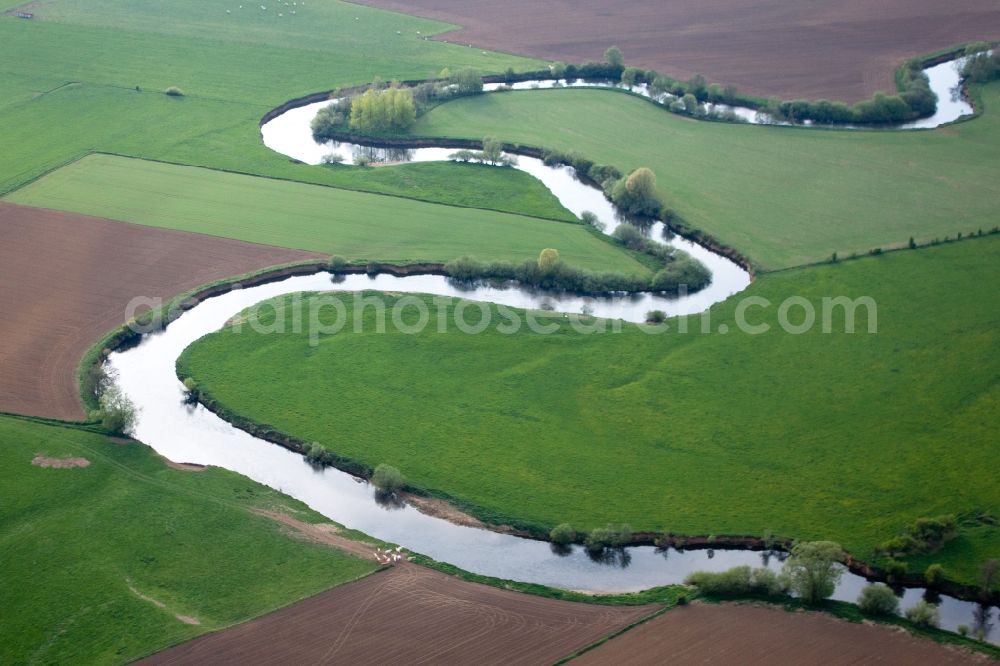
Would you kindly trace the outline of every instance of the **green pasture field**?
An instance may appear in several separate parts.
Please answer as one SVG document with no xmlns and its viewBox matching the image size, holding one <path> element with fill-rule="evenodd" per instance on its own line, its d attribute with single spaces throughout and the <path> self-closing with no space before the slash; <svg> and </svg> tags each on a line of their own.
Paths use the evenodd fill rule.
<svg viewBox="0 0 1000 666">
<path fill-rule="evenodd" d="M 364 333 L 352 333 L 351 306 L 343 333 L 326 336 L 313 348 L 306 333 L 265 335 L 226 328 L 191 345 L 178 362 L 178 376 L 196 378 L 201 390 L 228 410 L 371 466 L 386 462 L 401 469 L 413 485 L 456 500 L 490 521 L 548 528 L 567 521 L 582 531 L 611 522 L 629 523 L 634 530 L 689 534 L 744 534 L 839 541 L 853 554 L 870 559 L 873 549 L 919 517 L 953 513 L 964 519 L 959 536 L 938 553 L 914 561 L 914 567 L 940 561 L 951 579 L 974 583 L 978 564 L 1000 553 L 1000 528 L 972 519 L 982 513 L 1000 517 L 1000 490 L 996 483 L 997 429 L 1000 425 L 1000 319 L 994 290 L 1000 281 L 1000 238 L 994 236 L 832 265 L 764 274 L 745 293 L 772 303 L 747 309 L 749 323 L 769 323 L 771 331 L 755 336 L 736 330 L 737 297 L 710 309 L 709 334 L 701 334 L 702 317 L 688 318 L 688 333 L 678 332 L 679 319 L 662 335 L 628 324 L 620 334 L 580 334 L 557 314 L 558 332 L 503 334 L 492 325 L 483 334 L 439 333 L 434 323 L 422 334 L 374 333 L 374 308 L 365 310 Z M 868 310 L 858 308 L 855 334 L 845 333 L 843 309 L 833 309 L 832 332 L 785 333 L 776 323 L 780 303 L 791 294 L 809 300 L 821 321 L 822 297 L 873 297 L 877 306 L 877 335 L 868 334 Z M 267 325 L 276 315 L 271 307 L 257 313 Z M 803 311 L 793 306 L 789 319 L 800 323 Z M 477 319 L 475 306 L 465 311 L 470 323 Z M 343 397 L 330 409 L 330 395 Z M 336 315 L 327 307 L 324 322 Z"/>
<path fill-rule="evenodd" d="M 582 224 L 537 219 L 480 209 L 455 207 L 306 184 L 106 155 L 91 155 L 51 173 L 6 197 L 10 202 L 64 210 L 140 224 L 208 234 L 271 245 L 339 255 L 354 261 L 378 260 L 402 263 L 428 261 L 446 262 L 468 254 L 483 260 L 517 260 L 536 259 L 543 248 L 556 248 L 567 263 L 584 268 L 641 274 L 649 271 L 622 248 L 614 245 Z"/>
<path fill-rule="evenodd" d="M 0 477 L 4 491 L 0 509 L 0 567 L 4 573 L 0 591 L 0 662 L 7 664 L 48 663 L 124 663 L 170 645 L 251 618 L 372 572 L 375 564 L 290 536 L 282 525 L 246 511 L 252 507 L 284 510 L 307 522 L 323 522 L 323 518 L 300 503 L 234 473 L 212 468 L 203 472 L 175 471 L 145 445 L 113 443 L 104 435 L 0 415 Z M 87 468 L 46 469 L 31 463 L 37 453 L 59 458 L 80 456 L 91 462 Z M 187 624 L 175 618 L 177 614 L 198 619 L 199 625 Z M 137 595 L 142 594 L 164 604 L 161 608 Z"/>
<path fill-rule="evenodd" d="M 768 270 L 827 260 L 834 251 L 842 257 L 880 247 L 904 246 L 912 235 L 919 242 L 996 227 L 1000 196 L 997 179 L 1000 156 L 1000 82 L 977 89 L 984 112 L 979 119 L 932 131 L 851 131 L 752 126 L 696 121 L 672 114 L 642 98 L 612 91 L 563 89 L 520 91 L 464 98 L 440 105 L 419 119 L 410 133 L 421 136 L 475 138 L 492 135 L 509 142 L 577 152 L 600 163 L 612 164 L 626 171 L 643 165 L 654 169 L 663 197 L 689 224 L 738 249 Z"/>
<path fill-rule="evenodd" d="M 292 162 L 262 145 L 257 124 L 267 111 L 290 99 L 340 86 L 364 83 L 379 75 L 386 80 L 434 77 L 444 67 L 474 66 L 486 71 L 537 69 L 537 61 L 410 37 L 386 36 L 387 27 L 396 26 L 407 35 L 445 25 L 339 2 L 317 2 L 308 21 L 300 21 L 293 32 L 275 25 L 267 29 L 276 39 L 262 39 L 256 16 L 241 17 L 230 31 L 217 31 L 212 21 L 195 19 L 203 11 L 225 13 L 221 3 L 162 3 L 147 1 L 113 4 L 47 2 L 35 21 L 0 16 L 0 180 L 1 195 L 48 171 L 94 150 L 413 197 L 413 191 L 385 176 L 370 179 L 355 169 L 320 169 Z M 446 203 L 482 203 L 500 174 L 454 170 L 459 192 L 441 191 L 437 172 L 421 180 L 422 168 L 414 168 L 402 179 L 418 186 L 419 195 Z M 498 207 L 517 208 L 519 201 L 486 197 Z M 179 86 L 185 97 L 168 97 L 162 93 L 169 86 Z M 361 12 L 362 22 L 342 20 Z M 481 194 L 465 196 L 476 185 Z"/>
</svg>

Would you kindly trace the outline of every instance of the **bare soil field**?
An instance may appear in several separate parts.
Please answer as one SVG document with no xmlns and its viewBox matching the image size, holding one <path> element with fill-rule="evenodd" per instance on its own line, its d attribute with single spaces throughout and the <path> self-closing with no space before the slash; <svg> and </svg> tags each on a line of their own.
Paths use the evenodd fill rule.
<svg viewBox="0 0 1000 666">
<path fill-rule="evenodd" d="M 1000 39 L 1000 4 L 992 0 L 962 0 L 946 3 L 929 0 L 822 0 L 815 2 L 784 0 L 748 3 L 737 0 L 551 0 L 545 3 L 526 0 L 355 0 L 361 3 L 463 25 L 463 29 L 439 35 L 438 39 L 569 63 L 600 59 L 607 46 L 618 45 L 625 54 L 627 63 L 685 79 L 699 72 L 715 83 L 733 84 L 748 94 L 784 98 L 830 98 L 854 103 L 878 91 L 895 92 L 894 69 L 906 59 L 968 41 Z"/>
<path fill-rule="evenodd" d="M 0 337 L 0 411 L 70 420 L 85 417 L 77 383 L 78 365 L 89 348 L 126 319 L 126 306 L 134 296 L 167 299 L 206 283 L 284 263 L 317 258 L 315 254 L 183 232 L 165 230 L 0 202 Z"/>
<path fill-rule="evenodd" d="M 571 663 L 582 666 L 614 663 L 618 666 L 639 666 L 665 663 L 700 664 L 883 664 L 934 665 L 984 663 L 991 661 L 984 656 L 912 636 L 903 630 L 879 625 L 850 623 L 819 612 L 789 612 L 779 608 L 748 604 L 713 604 L 695 603 L 685 607 L 678 607 L 584 654 Z"/>
<path fill-rule="evenodd" d="M 190 641 L 137 662 L 145 665 L 238 663 L 247 665 L 284 663 L 293 664 L 341 663 L 346 664 L 550 664 L 654 611 L 656 607 L 612 607 L 557 601 L 466 582 L 413 564 L 402 564 L 311 598 L 247 623 Z"/>
</svg>

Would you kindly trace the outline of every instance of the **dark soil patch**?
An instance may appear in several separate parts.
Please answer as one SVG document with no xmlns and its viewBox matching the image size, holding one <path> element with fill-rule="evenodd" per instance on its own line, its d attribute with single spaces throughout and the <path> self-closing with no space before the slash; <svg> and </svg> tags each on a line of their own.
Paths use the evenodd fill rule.
<svg viewBox="0 0 1000 666">
<path fill-rule="evenodd" d="M 851 623 L 820 612 L 791 612 L 769 606 L 748 604 L 695 604 L 676 608 L 586 653 L 572 663 L 582 666 L 614 663 L 618 666 L 638 666 L 664 663 L 664 655 L 669 655 L 672 663 L 728 664 L 880 664 L 937 665 L 990 662 L 985 656 L 918 638 L 898 628 L 882 625 Z"/>
<path fill-rule="evenodd" d="M 327 663 L 360 664 L 549 664 L 655 611 L 655 607 L 612 607 L 557 601 L 466 582 L 411 564 L 402 564 L 355 582 L 329 591 L 247 623 L 179 645 L 139 662 L 143 664 L 310 664 Z"/>
<path fill-rule="evenodd" d="M 966 0 L 960 3 L 944 3 L 933 0 L 826 0 L 819 2 L 776 0 L 766 3 L 749 3 L 736 0 L 635 0 L 614 3 L 607 0 L 555 0 L 551 2 L 475 0 L 355 0 L 368 5 L 425 16 L 464 26 L 461 30 L 441 35 L 438 39 L 565 62 L 600 60 L 606 47 L 618 44 L 630 65 L 650 68 L 683 80 L 698 72 L 721 84 L 734 84 L 746 93 L 784 98 L 829 98 L 852 102 L 868 97 L 877 90 L 895 91 L 894 69 L 906 59 L 968 41 L 1000 39 L 1000 5 L 994 0 Z"/>
<path fill-rule="evenodd" d="M 85 216 L 0 202 L 0 301 L 3 305 L 0 335 L 0 411 L 71 420 L 85 417 L 77 383 L 77 369 L 88 349 L 112 329 L 126 321 L 126 307 L 133 297 L 169 298 L 211 282 L 280 264 L 319 258 L 313 253 L 272 247 L 178 231 L 157 229 Z"/>
</svg>

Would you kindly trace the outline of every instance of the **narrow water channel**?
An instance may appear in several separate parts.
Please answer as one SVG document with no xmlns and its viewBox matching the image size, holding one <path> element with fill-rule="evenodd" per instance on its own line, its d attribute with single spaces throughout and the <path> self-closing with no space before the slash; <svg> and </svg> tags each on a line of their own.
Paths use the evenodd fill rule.
<svg viewBox="0 0 1000 666">
<path fill-rule="evenodd" d="M 646 230 L 651 237 L 684 250 L 701 260 L 712 271 L 712 284 L 700 292 L 675 298 L 652 293 L 595 298 L 541 292 L 514 286 L 459 286 L 441 276 L 421 275 L 404 277 L 352 275 L 334 280 L 325 272 L 289 278 L 208 298 L 178 318 L 163 331 L 145 336 L 137 346 L 111 354 L 107 363 L 118 375 L 120 386 L 140 410 L 135 436 L 169 459 L 226 468 L 295 497 L 334 521 L 478 574 L 591 592 L 625 592 L 683 581 L 688 573 L 698 570 L 718 571 L 742 564 L 780 569 L 782 555 L 738 550 L 659 550 L 652 547 L 629 547 L 607 561 L 594 561 L 580 546 L 558 554 L 546 543 L 455 524 L 420 513 L 411 507 L 386 508 L 375 501 L 373 489 L 365 482 L 333 468 L 316 470 L 299 455 L 236 429 L 201 406 L 185 404 L 183 387 L 174 374 L 175 360 L 195 340 L 222 327 L 232 315 L 267 298 L 300 291 L 373 290 L 453 296 L 517 307 L 568 312 L 586 312 L 602 317 L 641 322 L 649 310 L 660 309 L 672 314 L 695 314 L 746 288 L 751 278 L 743 268 L 699 245 L 668 234 L 660 224 Z M 351 162 L 357 153 L 381 149 L 347 144 L 318 144 L 311 139 L 310 120 L 328 101 L 289 110 L 260 128 L 266 146 L 308 164 L 318 164 L 332 152 Z M 520 156 L 516 166 L 540 179 L 567 209 L 578 215 L 588 210 L 596 214 L 609 234 L 620 222 L 611 203 L 598 190 L 579 181 L 570 167 L 549 167 L 537 159 Z M 928 69 L 933 89 L 939 94 L 939 113 L 921 122 L 926 127 L 949 122 L 972 110 L 960 97 L 950 97 L 959 77 L 953 62 Z M 961 624 L 983 629 L 988 641 L 999 642 L 992 628 L 998 611 L 945 596 L 939 598 L 942 628 L 954 630 Z M 448 159 L 452 149 L 428 148 L 384 153 L 382 159 L 422 161 Z M 867 581 L 846 572 L 833 598 L 853 602 Z M 902 607 L 908 608 L 926 592 L 914 587 L 903 592 Z"/>
<path fill-rule="evenodd" d="M 199 338 L 221 328 L 230 317 L 247 307 L 281 294 L 318 290 L 378 290 L 458 296 L 520 307 L 535 307 L 547 302 L 558 309 L 573 308 L 575 301 L 558 301 L 562 297 L 515 289 L 497 290 L 485 287 L 471 291 L 454 286 L 441 276 L 399 277 L 352 275 L 335 284 L 325 272 L 233 291 L 206 300 L 183 314 L 163 331 L 145 336 L 138 346 L 111 354 L 107 364 L 118 373 L 120 386 L 140 410 L 135 436 L 169 459 L 226 468 L 295 497 L 334 521 L 479 574 L 590 592 L 634 591 L 681 581 L 694 570 L 722 570 L 738 565 L 781 567 L 778 557 L 750 551 L 732 550 L 659 551 L 652 547 L 631 547 L 609 562 L 593 561 L 581 547 L 574 547 L 569 554 L 556 554 L 547 543 L 455 524 L 420 513 L 411 507 L 386 508 L 375 501 L 373 489 L 366 482 L 332 468 L 316 470 L 299 455 L 235 428 L 203 407 L 185 404 L 182 384 L 175 378 L 175 361 L 183 350 Z M 997 612 L 949 597 L 939 599 L 943 628 L 954 630 L 961 624 L 991 627 Z M 647 306 L 611 299 L 597 299 L 596 314 L 641 320 Z M 863 578 L 846 572 L 833 598 L 854 602 L 865 583 Z M 909 607 L 924 593 L 922 589 L 906 589 L 902 606 Z M 988 640 L 996 641 L 995 632 L 988 633 Z"/>
</svg>

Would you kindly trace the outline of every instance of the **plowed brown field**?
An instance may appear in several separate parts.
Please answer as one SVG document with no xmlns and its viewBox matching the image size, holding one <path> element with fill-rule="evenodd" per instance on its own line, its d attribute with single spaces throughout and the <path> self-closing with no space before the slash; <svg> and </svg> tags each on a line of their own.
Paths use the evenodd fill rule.
<svg viewBox="0 0 1000 666">
<path fill-rule="evenodd" d="M 750 3 L 738 0 L 549 0 L 545 2 L 523 0 L 355 0 L 365 4 L 438 19 L 463 26 L 461 30 L 440 35 L 439 39 L 570 63 L 600 59 L 607 46 L 619 45 L 628 63 L 685 79 L 698 72 L 715 82 L 736 85 L 742 91 L 760 96 L 826 98 L 854 102 L 880 90 L 894 92 L 894 69 L 906 59 L 968 41 L 1000 39 L 1000 4 L 994 0 L 959 0 L 951 3 L 934 0 L 819 0 L 771 0 Z"/>
<path fill-rule="evenodd" d="M 148 665 L 189 664 L 435 664 L 550 664 L 656 610 L 655 606 L 633 607 L 612 607 L 557 601 L 466 582 L 416 565 L 404 564 L 319 595 L 247 623 L 176 646 L 137 663 Z"/>
<path fill-rule="evenodd" d="M 181 232 L 153 228 L 0 202 L 0 401 L 0 411 L 64 419 L 79 419 L 85 415 L 77 386 L 77 368 L 87 350 L 105 334 L 126 320 L 126 306 L 133 297 L 141 296 L 167 299 L 206 283 L 276 265 L 320 257 L 315 254 Z"/>
<path fill-rule="evenodd" d="M 832 666 L 842 664 L 905 664 L 909 666 L 983 663 L 991 661 L 983 656 L 915 637 L 899 629 L 876 625 L 850 623 L 822 613 L 805 612 L 791 613 L 779 608 L 742 604 L 696 604 L 674 609 L 586 653 L 571 663 L 582 666 L 613 664 L 617 666 L 641 666 L 666 663 L 685 664 L 823 664 Z"/>
</svg>

